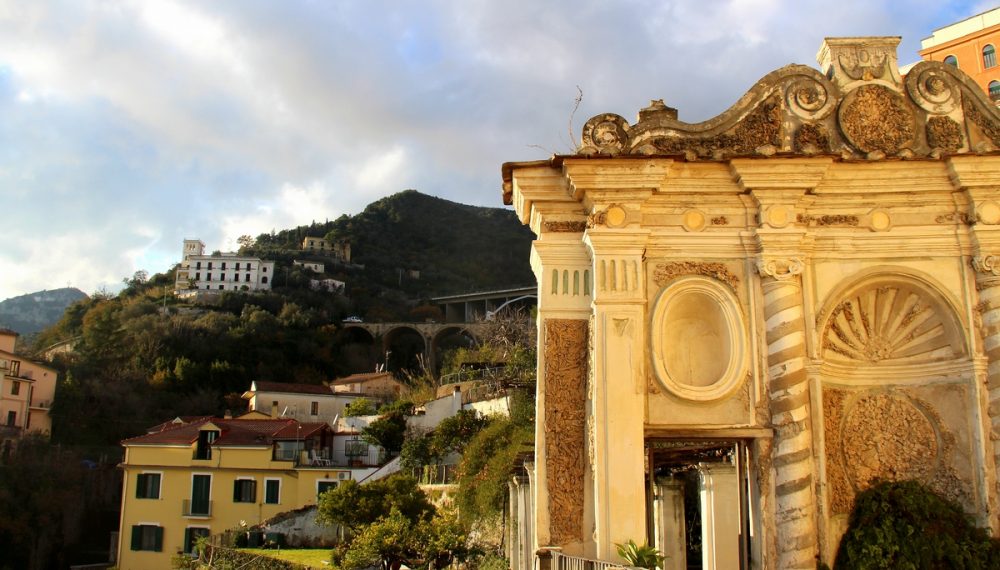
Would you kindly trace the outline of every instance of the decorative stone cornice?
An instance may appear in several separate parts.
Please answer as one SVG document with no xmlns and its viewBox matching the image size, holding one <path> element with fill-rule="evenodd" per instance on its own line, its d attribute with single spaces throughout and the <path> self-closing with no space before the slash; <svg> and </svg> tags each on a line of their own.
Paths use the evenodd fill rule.
<svg viewBox="0 0 1000 570">
<path fill-rule="evenodd" d="M 607 113 L 592 117 L 583 127 L 580 155 L 658 155 L 681 156 L 688 160 L 726 160 L 734 157 L 840 155 L 845 158 L 877 160 L 887 157 L 939 159 L 946 155 L 990 152 L 1000 147 L 1000 113 L 968 75 L 941 62 L 919 62 L 902 81 L 896 67 L 895 48 L 898 38 L 827 38 L 820 56 L 830 72 L 829 77 L 812 67 L 789 65 L 764 76 L 733 106 L 712 120 L 691 124 L 677 120 L 677 111 L 658 100 L 641 110 L 634 126 L 617 114 Z"/>
<path fill-rule="evenodd" d="M 802 259 L 797 257 L 791 257 L 785 258 L 768 256 L 759 258 L 756 262 L 756 268 L 759 274 L 763 277 L 769 277 L 779 281 L 783 281 L 790 280 L 802 273 L 804 269 L 804 263 Z"/>
</svg>

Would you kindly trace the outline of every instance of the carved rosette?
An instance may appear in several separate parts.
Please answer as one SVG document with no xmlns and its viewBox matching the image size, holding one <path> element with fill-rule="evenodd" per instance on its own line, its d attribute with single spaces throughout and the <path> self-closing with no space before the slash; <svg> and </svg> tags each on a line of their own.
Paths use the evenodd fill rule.
<svg viewBox="0 0 1000 570">
<path fill-rule="evenodd" d="M 925 132 L 927 139 L 927 143 L 931 148 L 949 151 L 957 151 L 964 145 L 964 136 L 961 125 L 949 117 L 944 116 L 930 117 L 925 125 Z"/>
<path fill-rule="evenodd" d="M 804 271 L 804 263 L 802 259 L 796 257 L 788 258 L 779 258 L 765 257 L 757 260 L 756 267 L 759 274 L 763 277 L 771 278 L 777 281 L 792 281 Z"/>
<path fill-rule="evenodd" d="M 856 148 L 866 153 L 882 152 L 887 155 L 894 155 L 904 148 L 912 144 L 915 132 L 915 117 L 901 96 L 884 86 L 870 83 L 854 89 L 841 102 L 839 110 L 840 127 L 847 140 Z"/>
<path fill-rule="evenodd" d="M 588 322 L 584 320 L 560 319 L 546 319 L 545 324 L 544 366 L 545 390 L 545 456 L 547 471 L 551 538 L 554 544 L 564 544 L 582 540 L 583 504 L 587 423 L 585 410 L 588 368 Z"/>
</svg>

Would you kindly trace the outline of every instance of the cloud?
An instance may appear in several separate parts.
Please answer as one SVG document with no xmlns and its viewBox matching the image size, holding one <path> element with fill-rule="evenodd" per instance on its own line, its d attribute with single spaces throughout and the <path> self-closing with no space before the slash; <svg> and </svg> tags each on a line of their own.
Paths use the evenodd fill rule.
<svg viewBox="0 0 1000 570">
<path fill-rule="evenodd" d="M 0 193 L 7 214 L 3 235 L 17 235 L 0 255 L 0 299 L 72 281 L 88 292 L 142 269 L 159 273 L 178 260 L 181 240 L 198 236 L 212 249 L 235 248 L 235 238 L 354 213 L 375 199 L 409 188 L 467 203 L 499 206 L 499 164 L 509 160 L 528 160 L 571 150 L 584 120 L 601 112 L 616 112 L 630 119 L 653 98 L 664 98 L 687 121 L 701 121 L 722 112 L 767 72 L 791 62 L 811 64 L 823 35 L 903 35 L 900 61 L 913 61 L 920 39 L 937 27 L 981 11 L 988 2 L 953 2 L 928 5 L 920 0 L 843 0 L 832 10 L 829 2 L 768 0 L 650 0 L 553 2 L 472 0 L 401 3 L 379 0 L 365 2 L 137 0 L 0 0 Z M 585 96 L 568 132 L 578 85 Z"/>
</svg>

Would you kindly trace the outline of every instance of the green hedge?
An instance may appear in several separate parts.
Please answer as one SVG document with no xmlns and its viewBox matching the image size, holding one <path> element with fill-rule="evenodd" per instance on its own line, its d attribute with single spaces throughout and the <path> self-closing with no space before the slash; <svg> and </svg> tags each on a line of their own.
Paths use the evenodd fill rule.
<svg viewBox="0 0 1000 570">
<path fill-rule="evenodd" d="M 983 570 L 1000 568 L 1000 541 L 989 536 L 988 531 L 976 527 L 960 506 L 940 496 L 916 481 L 882 482 L 859 494 L 837 554 L 834 570 L 907 569 L 946 569 Z"/>
</svg>

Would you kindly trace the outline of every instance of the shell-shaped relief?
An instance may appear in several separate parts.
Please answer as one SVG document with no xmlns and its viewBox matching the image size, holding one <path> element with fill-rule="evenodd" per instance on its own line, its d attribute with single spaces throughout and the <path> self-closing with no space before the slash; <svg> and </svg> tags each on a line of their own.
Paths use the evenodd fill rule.
<svg viewBox="0 0 1000 570">
<path fill-rule="evenodd" d="M 661 385 L 674 395 L 688 400 L 709 401 L 727 396 L 745 379 L 748 365 L 748 342 L 741 310 L 733 293 L 717 281 L 699 276 L 687 276 L 676 280 L 662 291 L 655 304 L 652 317 L 650 341 L 655 374 Z"/>
<path fill-rule="evenodd" d="M 906 364 L 947 360 L 960 356 L 962 343 L 956 342 L 954 327 L 941 315 L 941 307 L 927 298 L 925 293 L 913 287 L 902 285 L 885 285 L 862 290 L 840 303 L 831 313 L 824 336 L 824 357 L 835 360 L 847 359 L 872 363 Z"/>
</svg>

